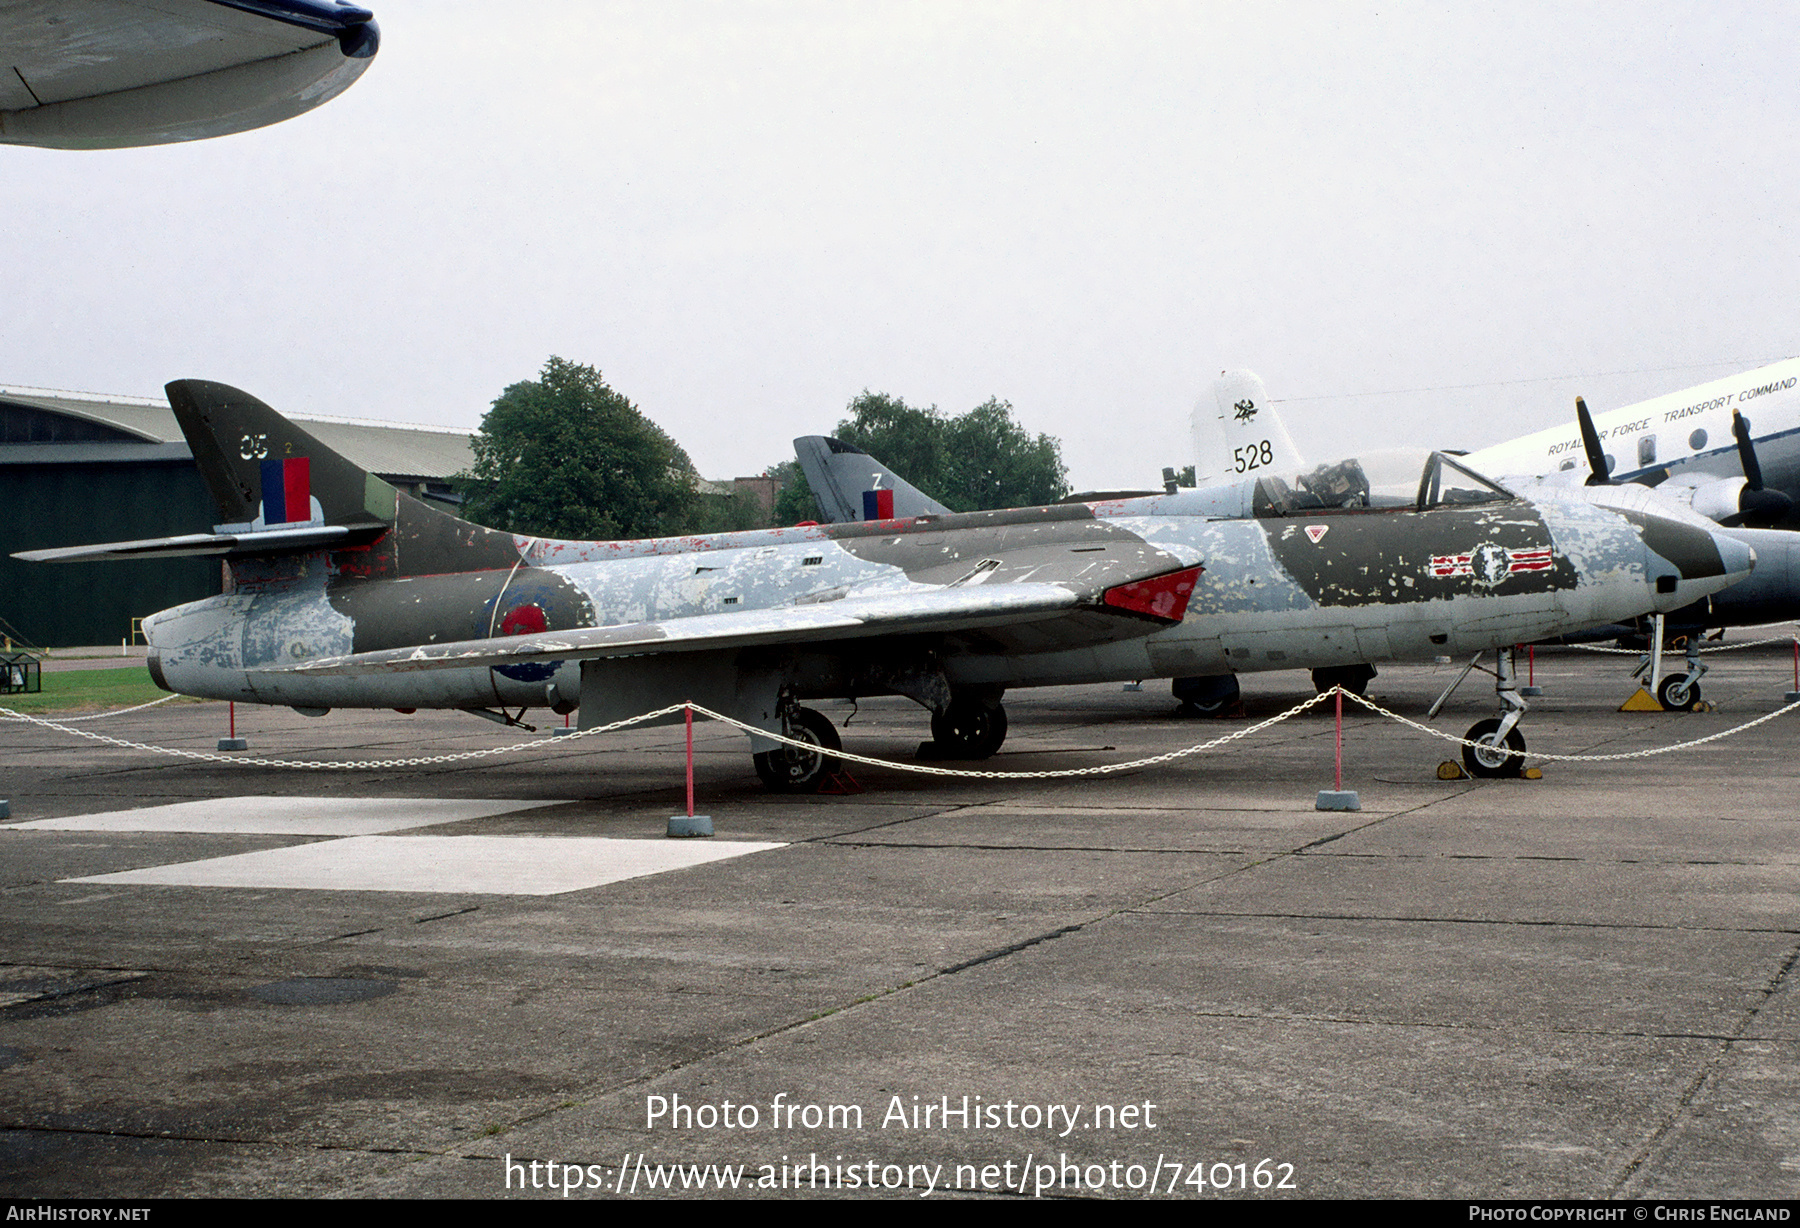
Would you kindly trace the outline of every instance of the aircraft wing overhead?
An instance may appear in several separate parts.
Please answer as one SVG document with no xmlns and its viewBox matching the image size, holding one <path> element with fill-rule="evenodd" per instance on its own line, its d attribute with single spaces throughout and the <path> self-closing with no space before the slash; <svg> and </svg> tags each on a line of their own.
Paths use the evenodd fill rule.
<svg viewBox="0 0 1800 1228">
<path fill-rule="evenodd" d="M 0 142 L 63 149 L 119 148 L 193 140 L 265 126 L 312 109 L 347 89 L 371 63 L 380 39 L 370 10 L 336 0 L 8 0 L 0 3 Z"/>
<path fill-rule="evenodd" d="M 314 675 L 370 675 L 450 668 L 480 668 L 559 660 L 590 659 L 862 639 L 914 634 L 976 633 L 984 637 L 1006 636 L 1011 628 L 1032 629 L 1047 647 L 1071 647 L 1148 634 L 1180 620 L 1197 571 L 1190 570 L 1114 588 L 1102 596 L 1102 606 L 1114 606 L 1114 613 L 1095 606 L 1091 597 L 1057 584 L 1025 583 L 886 592 L 810 604 L 369 652 L 282 667 L 268 672 Z M 1161 586 L 1173 591 L 1185 582 L 1168 614 L 1144 617 L 1143 591 Z"/>
<path fill-rule="evenodd" d="M 322 525 L 238 533 L 190 534 L 159 538 L 17 552 L 12 557 L 31 562 L 83 562 L 195 556 L 252 557 L 281 552 L 360 545 L 374 539 L 389 529 L 385 524 L 366 525 Z"/>
</svg>

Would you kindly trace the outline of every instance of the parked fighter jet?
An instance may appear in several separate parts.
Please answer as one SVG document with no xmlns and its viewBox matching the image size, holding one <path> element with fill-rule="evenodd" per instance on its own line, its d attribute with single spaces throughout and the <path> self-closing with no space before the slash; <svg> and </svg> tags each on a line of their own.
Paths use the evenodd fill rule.
<svg viewBox="0 0 1800 1228">
<path fill-rule="evenodd" d="M 1690 602 L 1750 572 L 1751 550 L 1692 525 L 1584 506 L 1532 505 L 1435 453 L 1402 481 L 1369 489 L 1362 506 L 1336 505 L 1272 480 L 1145 498 L 630 542 L 558 542 L 486 530 L 427 506 L 364 472 L 249 395 L 219 384 L 184 379 L 166 391 L 225 521 L 210 534 L 27 553 L 35 561 L 212 554 L 227 561 L 228 591 L 145 619 L 151 674 L 160 685 L 191 695 L 293 706 L 309 715 L 346 707 L 579 710 L 584 729 L 688 699 L 818 747 L 800 752 L 751 736 L 758 774 L 775 789 L 814 789 L 834 768 L 837 730 L 802 699 L 902 693 L 931 710 L 934 741 L 946 757 L 986 757 L 1004 741 L 1006 688 L 1471 652 Z M 1524 748 L 1512 707 L 1470 731 L 1488 743 L 1481 771 L 1515 772 Z"/>
<path fill-rule="evenodd" d="M 1759 561 L 1753 576 L 1704 601 L 1669 614 L 1668 633 L 1684 641 L 1687 651 L 1684 668 L 1647 683 L 1665 708 L 1686 710 L 1698 705 L 1704 665 L 1697 653 L 1701 634 L 1713 627 L 1753 625 L 1800 617 L 1800 538 L 1792 534 L 1800 488 L 1800 360 L 1789 360 L 1594 416 L 1577 396 L 1576 422 L 1461 455 L 1463 462 L 1532 500 L 1588 501 L 1617 510 L 1727 526 L 1730 536 L 1752 547 Z M 1275 471 L 1301 486 L 1334 481 L 1335 466 L 1306 467 L 1257 375 L 1247 371 L 1225 371 L 1194 409 L 1192 424 L 1198 473 Z M 1202 706 L 1237 697 L 1234 678 L 1177 679 L 1176 695 Z M 1583 629 L 1583 638 L 1613 638 L 1634 628 L 1613 626 Z M 1319 683 L 1352 682 L 1340 672 L 1315 671 Z"/>
</svg>

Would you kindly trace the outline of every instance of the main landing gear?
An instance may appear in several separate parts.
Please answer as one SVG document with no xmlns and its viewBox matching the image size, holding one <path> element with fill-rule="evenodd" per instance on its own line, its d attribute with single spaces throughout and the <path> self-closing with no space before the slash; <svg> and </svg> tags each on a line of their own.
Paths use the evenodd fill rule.
<svg viewBox="0 0 1800 1228">
<path fill-rule="evenodd" d="M 996 700 L 991 702 L 975 695 L 954 692 L 951 701 L 943 711 L 932 716 L 932 758 L 959 760 L 983 760 L 995 754 L 1003 743 L 1009 729 L 1005 708 Z"/>
<path fill-rule="evenodd" d="M 1496 694 L 1502 709 L 1501 716 L 1476 722 L 1464 735 L 1465 739 L 1478 745 L 1464 747 L 1462 757 L 1465 768 L 1471 776 L 1489 778 L 1517 778 L 1523 773 L 1526 742 L 1516 726 L 1529 706 L 1519 693 L 1515 664 L 1515 648 L 1496 649 L 1496 665 L 1492 672 L 1496 679 Z M 1428 718 L 1435 718 L 1451 694 L 1470 671 L 1479 668 L 1481 654 L 1477 653 L 1428 711 Z"/>
<path fill-rule="evenodd" d="M 783 731 L 786 736 L 811 744 L 814 749 L 804 749 L 784 745 L 753 755 L 757 775 L 772 792 L 813 793 L 841 767 L 840 761 L 831 753 L 842 749 L 841 740 L 835 727 L 821 712 L 792 704 L 782 711 Z"/>
<path fill-rule="evenodd" d="M 1232 714 L 1235 707 L 1241 716 L 1241 688 L 1236 674 L 1186 677 L 1172 679 L 1172 694 L 1181 703 L 1176 714 L 1182 716 L 1220 716 Z"/>
</svg>

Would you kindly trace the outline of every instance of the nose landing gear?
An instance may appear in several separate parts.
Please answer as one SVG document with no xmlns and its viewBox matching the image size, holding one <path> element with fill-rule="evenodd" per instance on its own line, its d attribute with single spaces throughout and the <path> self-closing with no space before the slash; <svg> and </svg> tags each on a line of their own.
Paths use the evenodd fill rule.
<svg viewBox="0 0 1800 1228">
<path fill-rule="evenodd" d="M 1464 746 L 1462 756 L 1465 767 L 1471 776 L 1489 778 L 1518 778 L 1523 772 L 1526 743 L 1516 726 L 1529 706 L 1519 692 L 1515 663 L 1515 648 L 1496 649 L 1496 665 L 1492 672 L 1496 679 L 1496 695 L 1502 707 L 1501 716 L 1476 722 L 1463 736 L 1477 746 Z M 1479 668 L 1481 653 L 1477 654 L 1428 710 L 1428 717 L 1435 718 L 1451 694 L 1469 672 Z"/>
</svg>

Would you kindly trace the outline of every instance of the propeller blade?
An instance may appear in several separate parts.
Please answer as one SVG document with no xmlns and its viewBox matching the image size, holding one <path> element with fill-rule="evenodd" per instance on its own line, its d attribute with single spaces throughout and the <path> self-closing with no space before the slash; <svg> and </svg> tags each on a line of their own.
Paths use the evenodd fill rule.
<svg viewBox="0 0 1800 1228">
<path fill-rule="evenodd" d="M 1737 443 L 1739 458 L 1747 482 L 1739 496 L 1740 513 L 1720 522 L 1725 525 L 1741 525 L 1757 528 L 1773 527 L 1786 519 L 1793 507 L 1793 501 L 1782 491 L 1766 489 L 1748 421 L 1734 407 L 1732 430 Z"/>
<path fill-rule="evenodd" d="M 1585 484 L 1591 486 L 1615 484 L 1610 477 L 1605 456 L 1591 415 L 1582 397 L 1578 396 L 1576 400 L 1576 411 L 1583 445 L 1590 467 L 1590 475 Z"/>
<path fill-rule="evenodd" d="M 1734 408 L 1732 430 L 1737 443 L 1739 457 L 1744 475 L 1748 483 L 1747 489 L 1755 491 L 1763 490 L 1763 477 L 1753 444 L 1748 421 Z"/>
</svg>

